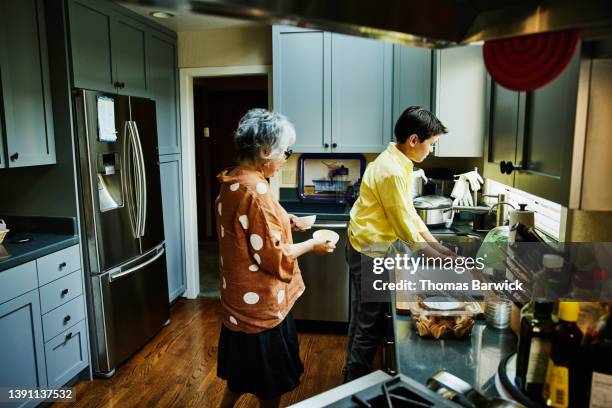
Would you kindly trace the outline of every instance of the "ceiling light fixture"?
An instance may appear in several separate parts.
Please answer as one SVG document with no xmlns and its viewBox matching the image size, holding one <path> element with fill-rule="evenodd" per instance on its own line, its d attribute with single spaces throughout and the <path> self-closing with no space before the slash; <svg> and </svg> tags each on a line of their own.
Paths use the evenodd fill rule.
<svg viewBox="0 0 612 408">
<path fill-rule="evenodd" d="M 175 15 L 167 12 L 159 11 L 154 11 L 156 12 L 152 12 L 149 14 L 153 17 L 163 19 L 175 17 L 173 16 Z"/>
</svg>

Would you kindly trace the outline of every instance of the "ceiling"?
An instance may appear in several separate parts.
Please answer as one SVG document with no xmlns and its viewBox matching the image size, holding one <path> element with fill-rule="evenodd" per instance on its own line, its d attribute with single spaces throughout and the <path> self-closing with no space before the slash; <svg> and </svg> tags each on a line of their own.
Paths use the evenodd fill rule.
<svg viewBox="0 0 612 408">
<path fill-rule="evenodd" d="M 260 26 L 263 24 L 255 21 L 200 14 L 197 14 L 190 11 L 185 11 L 155 6 L 137 4 L 130 2 L 120 1 L 119 4 L 139 14 L 176 32 L 195 31 L 202 31 L 214 29 L 230 28 L 252 26 Z M 156 11 L 164 11 L 174 14 L 173 18 L 156 18 L 151 16 L 150 13 Z"/>
</svg>

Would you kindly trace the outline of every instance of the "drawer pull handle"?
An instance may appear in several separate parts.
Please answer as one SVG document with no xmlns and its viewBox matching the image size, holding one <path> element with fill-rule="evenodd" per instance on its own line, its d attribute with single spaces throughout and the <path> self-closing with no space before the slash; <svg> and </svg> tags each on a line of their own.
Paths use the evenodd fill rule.
<svg viewBox="0 0 612 408">
<path fill-rule="evenodd" d="M 63 297 L 69 293 L 69 289 L 65 288 L 67 289 L 63 289 L 61 292 L 61 296 Z"/>
<path fill-rule="evenodd" d="M 70 332 L 65 336 L 65 340 L 67 341 L 72 338 L 73 334 L 74 333 Z"/>
<path fill-rule="evenodd" d="M 67 266 L 67 263 L 65 262 L 63 262 L 59 264 L 59 270 L 61 270 Z"/>
<path fill-rule="evenodd" d="M 63 320 L 65 324 L 66 323 L 69 322 L 71 320 L 71 316 L 70 315 L 66 315 Z"/>
</svg>

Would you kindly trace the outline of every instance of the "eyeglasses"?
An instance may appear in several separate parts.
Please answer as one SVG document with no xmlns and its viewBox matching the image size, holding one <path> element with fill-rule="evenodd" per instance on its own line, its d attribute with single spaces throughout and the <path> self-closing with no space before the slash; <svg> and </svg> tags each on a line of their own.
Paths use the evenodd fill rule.
<svg viewBox="0 0 612 408">
<path fill-rule="evenodd" d="M 294 152 L 290 149 L 289 149 L 284 152 L 285 160 L 288 160 L 292 154 Z"/>
</svg>

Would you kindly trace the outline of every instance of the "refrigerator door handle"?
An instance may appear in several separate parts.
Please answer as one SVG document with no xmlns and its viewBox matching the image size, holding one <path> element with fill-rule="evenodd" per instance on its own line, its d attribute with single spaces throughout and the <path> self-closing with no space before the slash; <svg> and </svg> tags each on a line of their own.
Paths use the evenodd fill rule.
<svg viewBox="0 0 612 408">
<path fill-rule="evenodd" d="M 120 278 L 124 277 L 141 269 L 156 261 L 158 259 L 165 253 L 165 249 L 163 245 L 157 248 L 157 254 L 143 263 L 131 268 L 124 271 L 120 270 L 120 268 L 118 272 L 114 273 L 111 272 L 108 277 L 110 283 Z"/>
<path fill-rule="evenodd" d="M 131 229 L 134 238 L 138 238 L 137 233 L 137 223 L 134 199 L 134 178 L 132 174 L 133 164 L 133 145 L 131 133 L 132 133 L 129 121 L 126 121 L 124 127 L 124 149 L 123 160 L 124 164 L 123 177 L 123 181 L 125 186 L 126 196 L 126 200 Z"/>
<path fill-rule="evenodd" d="M 140 158 L 141 170 L 141 191 L 142 195 L 141 222 L 141 228 L 139 232 L 141 238 L 145 235 L 145 229 L 147 214 L 147 190 L 146 171 L 143 152 L 142 147 L 141 140 L 138 129 L 137 122 L 133 121 L 133 125 L 135 133 L 135 140 L 137 144 L 138 148 L 138 153 Z"/>
<path fill-rule="evenodd" d="M 130 134 L 130 138 L 132 145 L 132 157 L 134 168 L 135 181 L 136 209 L 135 208 L 136 216 L 136 238 L 140 238 L 142 229 L 143 219 L 142 215 L 143 209 L 143 193 L 142 160 L 141 162 L 142 155 L 140 151 L 140 146 L 136 134 L 135 126 L 133 121 L 129 121 Z"/>
</svg>

